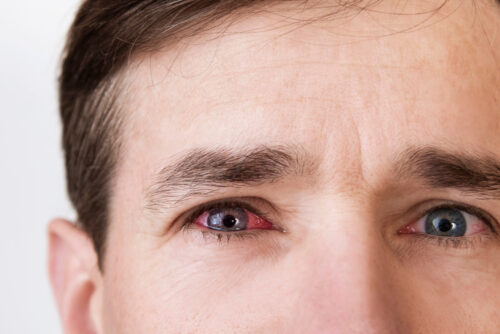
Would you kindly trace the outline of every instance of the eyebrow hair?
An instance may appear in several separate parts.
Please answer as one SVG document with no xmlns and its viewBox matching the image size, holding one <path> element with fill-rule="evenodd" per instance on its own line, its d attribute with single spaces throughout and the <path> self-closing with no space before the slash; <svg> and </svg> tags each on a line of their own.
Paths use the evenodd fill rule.
<svg viewBox="0 0 500 334">
<path fill-rule="evenodd" d="M 288 176 L 298 176 L 311 175 L 317 168 L 319 162 L 315 160 L 300 146 L 289 145 L 267 146 L 263 145 L 251 149 L 207 148 L 194 148 L 176 158 L 172 162 L 157 172 L 152 183 L 147 189 L 145 209 L 156 211 L 172 208 L 190 197 L 202 197 L 209 196 L 219 189 L 230 187 L 234 188 L 259 185 L 275 182 Z M 397 155 L 393 163 L 395 179 L 411 178 L 423 180 L 426 185 L 433 188 L 453 189 L 487 198 L 500 198 L 500 162 L 491 156 L 470 155 L 461 153 L 458 154 L 434 147 L 419 147 L 408 149 Z"/>
<path fill-rule="evenodd" d="M 491 155 L 486 155 L 466 154 L 462 153 L 456 154 L 434 147 L 421 147 L 419 148 L 412 148 L 405 151 L 400 155 L 395 164 L 395 175 L 404 178 L 411 177 L 421 179 L 429 186 L 433 188 L 453 188 L 472 195 L 477 195 L 486 198 L 500 198 L 500 162 Z"/>
<path fill-rule="evenodd" d="M 146 210 L 155 211 L 174 206 L 192 196 L 208 196 L 218 189 L 229 187 L 257 186 L 262 184 L 275 182 L 288 176 L 301 176 L 312 173 L 316 166 L 314 160 L 310 158 L 304 149 L 297 145 L 285 145 L 269 146 L 262 145 L 250 149 L 246 148 L 238 150 L 226 148 L 196 148 L 188 151 L 163 168 L 155 175 L 153 183 L 147 188 Z"/>
</svg>

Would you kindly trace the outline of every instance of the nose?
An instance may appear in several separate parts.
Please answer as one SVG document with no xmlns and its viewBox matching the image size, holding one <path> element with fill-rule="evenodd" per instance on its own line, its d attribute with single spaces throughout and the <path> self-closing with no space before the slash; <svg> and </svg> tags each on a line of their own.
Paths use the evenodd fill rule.
<svg viewBox="0 0 500 334">
<path fill-rule="evenodd" d="M 306 234 L 305 246 L 296 257 L 295 272 L 294 280 L 298 293 L 295 303 L 297 312 L 294 332 L 323 333 L 400 333 L 398 310 L 397 267 L 380 231 L 380 227 L 369 215 L 356 212 L 347 214 L 320 218 L 323 223 L 318 224 L 318 228 L 312 229 Z"/>
</svg>

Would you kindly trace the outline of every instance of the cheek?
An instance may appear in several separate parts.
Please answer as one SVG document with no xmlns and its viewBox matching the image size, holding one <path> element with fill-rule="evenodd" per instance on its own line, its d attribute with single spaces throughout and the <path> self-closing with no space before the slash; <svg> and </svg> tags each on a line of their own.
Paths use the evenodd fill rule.
<svg viewBox="0 0 500 334">
<path fill-rule="evenodd" d="M 221 333 L 226 329 L 247 328 L 254 332 L 260 327 L 266 330 L 276 328 L 285 316 L 287 308 L 284 303 L 277 307 L 291 291 L 283 293 L 284 281 L 281 276 L 268 261 L 255 260 L 255 250 L 252 250 L 254 260 L 250 260 L 250 254 L 232 248 L 234 254 L 211 250 L 201 247 L 187 246 L 182 238 L 173 238 L 171 243 L 155 250 L 128 247 L 119 248 L 120 243 L 113 243 L 114 248 L 109 247 L 105 280 L 105 318 L 110 332 L 127 333 L 161 333 L 208 332 Z"/>
<path fill-rule="evenodd" d="M 406 299 L 411 308 L 412 312 L 404 313 L 405 320 L 422 325 L 426 332 L 448 332 L 452 329 L 460 328 L 464 333 L 481 332 L 480 328 L 494 326 L 498 321 L 498 317 L 493 321 L 492 315 L 500 306 L 497 289 L 497 279 L 500 275 L 500 266 L 484 270 L 488 265 L 486 259 L 470 259 L 468 263 L 463 258 L 433 259 L 429 256 L 427 261 L 420 263 L 413 263 L 405 271 L 406 280 L 397 286 L 400 287 L 393 292 L 401 296 L 406 295 Z"/>
<path fill-rule="evenodd" d="M 472 319 L 475 326 L 498 323 L 495 313 L 500 307 L 495 278 L 500 277 L 499 263 L 488 263 L 500 250 L 494 249 L 482 258 L 469 259 L 422 252 L 419 257 L 426 261 L 415 261 L 408 257 L 402 262 L 393 262 L 387 253 L 374 252 L 375 245 L 366 245 L 357 252 L 351 251 L 353 243 L 346 243 L 342 249 L 340 241 L 308 239 L 309 248 L 303 250 L 295 243 L 284 251 L 266 254 L 257 247 L 233 246 L 224 249 L 219 246 L 196 246 L 179 236 L 160 247 L 143 246 L 148 243 L 119 237 L 118 233 L 110 233 L 104 274 L 104 326 L 108 333 L 231 333 L 236 327 L 239 333 L 280 332 L 331 332 L 332 328 L 345 328 L 364 319 L 369 319 L 371 325 L 388 326 L 395 322 L 399 325 L 400 333 L 418 329 L 422 332 L 450 332 L 450 329 L 465 328 L 472 332 L 478 331 L 468 328 Z M 311 319 L 318 321 L 312 331 Z M 268 243 L 262 249 L 273 249 Z M 128 236 L 133 239 L 145 236 Z"/>
</svg>

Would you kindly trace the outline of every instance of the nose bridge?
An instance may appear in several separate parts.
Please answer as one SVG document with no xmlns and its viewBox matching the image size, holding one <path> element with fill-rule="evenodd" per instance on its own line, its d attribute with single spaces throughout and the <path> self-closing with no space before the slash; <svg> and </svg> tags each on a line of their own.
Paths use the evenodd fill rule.
<svg viewBox="0 0 500 334">
<path fill-rule="evenodd" d="M 326 224 L 321 224 L 309 234 L 307 245 L 302 255 L 305 263 L 300 275 L 301 284 L 300 304 L 309 310 L 301 314 L 307 318 L 302 320 L 316 330 L 312 332 L 388 333 L 395 332 L 394 310 L 396 299 L 391 293 L 391 269 L 386 260 L 389 255 L 385 248 L 377 223 L 367 209 L 359 208 L 336 215 L 327 214 L 322 220 L 328 219 Z"/>
</svg>

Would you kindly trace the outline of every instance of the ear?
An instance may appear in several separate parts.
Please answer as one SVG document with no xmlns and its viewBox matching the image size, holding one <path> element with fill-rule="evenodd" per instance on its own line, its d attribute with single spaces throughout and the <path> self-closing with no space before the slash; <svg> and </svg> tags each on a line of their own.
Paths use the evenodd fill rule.
<svg viewBox="0 0 500 334">
<path fill-rule="evenodd" d="M 48 270 L 53 291 L 61 319 L 64 333 L 70 334 L 75 333 L 100 333 L 101 299 L 102 276 L 97 264 L 97 256 L 92 243 L 86 233 L 67 220 L 56 219 L 50 222 L 48 229 Z"/>
</svg>

